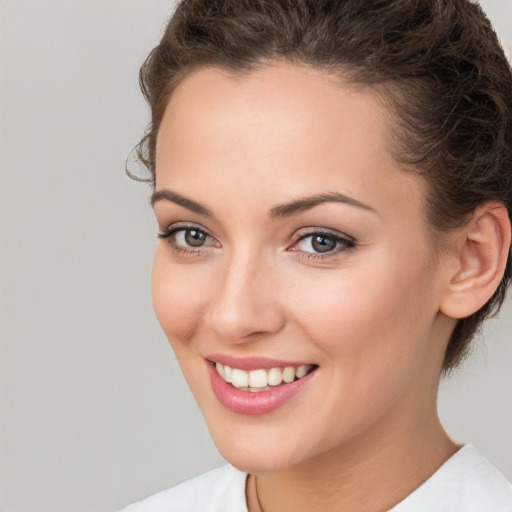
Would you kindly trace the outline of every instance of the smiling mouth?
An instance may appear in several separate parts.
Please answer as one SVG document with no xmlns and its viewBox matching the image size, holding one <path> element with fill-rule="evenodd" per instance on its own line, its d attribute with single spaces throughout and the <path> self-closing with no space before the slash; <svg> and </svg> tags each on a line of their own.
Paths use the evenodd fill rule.
<svg viewBox="0 0 512 512">
<path fill-rule="evenodd" d="M 225 382 L 242 391 L 257 392 L 269 391 L 284 384 L 289 384 L 306 376 L 319 366 L 311 364 L 298 366 L 274 367 L 266 369 L 256 369 L 248 371 L 222 364 L 218 362 L 212 362 L 218 374 Z"/>
</svg>

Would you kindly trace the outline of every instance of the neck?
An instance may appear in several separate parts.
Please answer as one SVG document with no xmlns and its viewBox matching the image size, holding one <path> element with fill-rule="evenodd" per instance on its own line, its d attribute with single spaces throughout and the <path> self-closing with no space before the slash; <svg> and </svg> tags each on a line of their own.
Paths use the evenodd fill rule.
<svg viewBox="0 0 512 512">
<path fill-rule="evenodd" d="M 247 489 L 249 512 L 276 512 L 284 510 L 299 512 L 317 510 L 324 512 L 351 512 L 358 510 L 377 512 L 388 510 L 401 501 L 433 474 L 459 448 L 448 438 L 441 425 L 434 407 L 429 413 L 423 412 L 406 423 L 396 421 L 393 413 L 379 423 L 378 429 L 366 432 L 361 436 L 301 464 L 278 472 L 251 475 Z"/>
</svg>

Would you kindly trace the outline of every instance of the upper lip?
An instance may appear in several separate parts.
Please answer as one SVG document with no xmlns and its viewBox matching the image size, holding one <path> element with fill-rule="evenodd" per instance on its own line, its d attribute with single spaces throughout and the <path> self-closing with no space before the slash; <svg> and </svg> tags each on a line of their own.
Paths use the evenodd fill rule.
<svg viewBox="0 0 512 512">
<path fill-rule="evenodd" d="M 278 367 L 301 367 L 299 366 L 314 364 L 309 362 L 287 361 L 269 358 L 260 356 L 242 357 L 225 354 L 210 354 L 204 358 L 214 363 L 220 363 L 229 367 L 249 371 L 259 369 L 268 369 Z"/>
</svg>

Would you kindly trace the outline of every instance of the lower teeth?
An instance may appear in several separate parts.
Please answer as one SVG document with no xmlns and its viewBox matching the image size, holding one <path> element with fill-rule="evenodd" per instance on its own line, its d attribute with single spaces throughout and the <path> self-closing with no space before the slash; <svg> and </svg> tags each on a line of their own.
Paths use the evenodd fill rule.
<svg viewBox="0 0 512 512">
<path fill-rule="evenodd" d="M 267 391 L 271 389 L 271 387 L 267 386 L 263 388 L 259 388 L 245 387 L 239 388 L 240 390 L 245 391 L 252 392 L 256 392 Z"/>
</svg>

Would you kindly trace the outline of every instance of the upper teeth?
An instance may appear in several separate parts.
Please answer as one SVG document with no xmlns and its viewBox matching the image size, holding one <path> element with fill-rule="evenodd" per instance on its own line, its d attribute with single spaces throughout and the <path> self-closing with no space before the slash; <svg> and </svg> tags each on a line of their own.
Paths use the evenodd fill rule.
<svg viewBox="0 0 512 512">
<path fill-rule="evenodd" d="M 267 369 L 259 369 L 248 371 L 228 366 L 217 362 L 215 366 L 218 373 L 226 382 L 230 383 L 237 388 L 246 388 L 251 391 L 255 390 L 266 390 L 270 386 L 277 386 L 283 382 L 290 383 L 305 376 L 311 369 L 313 365 L 304 365 L 297 367 L 278 367 Z"/>
</svg>

